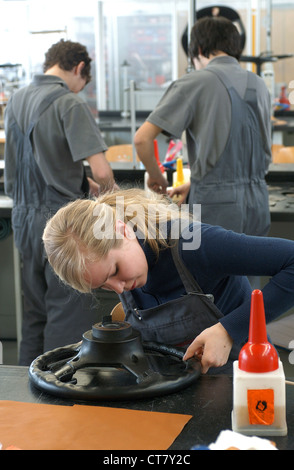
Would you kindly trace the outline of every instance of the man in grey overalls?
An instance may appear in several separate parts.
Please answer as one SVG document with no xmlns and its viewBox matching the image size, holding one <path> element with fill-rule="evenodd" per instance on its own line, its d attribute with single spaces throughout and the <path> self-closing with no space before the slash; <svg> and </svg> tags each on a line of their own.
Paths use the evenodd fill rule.
<svg viewBox="0 0 294 470">
<path fill-rule="evenodd" d="M 71 289 L 61 284 L 51 269 L 43 251 L 42 236 L 46 221 L 51 216 L 63 205 L 72 200 L 85 197 L 92 191 L 99 190 L 98 183 L 103 190 L 112 189 L 114 185 L 113 173 L 103 153 L 107 148 L 87 104 L 78 94 L 90 80 L 90 58 L 85 47 L 80 44 L 62 40 L 50 48 L 46 55 L 44 66 L 44 75 L 35 75 L 31 84 L 17 91 L 10 99 L 5 112 L 5 131 L 6 135 L 5 156 L 5 191 L 13 200 L 12 221 L 15 243 L 20 252 L 22 263 L 22 285 L 24 301 L 22 335 L 19 356 L 19 365 L 28 365 L 43 352 L 80 341 L 82 334 L 97 321 L 97 310 L 92 296 L 78 295 Z M 84 158 L 89 162 L 94 180 L 86 177 L 83 163 Z"/>
<path fill-rule="evenodd" d="M 185 130 L 191 177 L 190 182 L 171 191 L 169 195 L 179 194 L 183 203 L 187 197 L 191 210 L 194 204 L 201 204 L 201 218 L 202 222 L 221 226 L 236 232 L 264 236 L 269 232 L 270 218 L 268 195 L 265 178 L 271 158 L 271 109 L 269 93 L 262 79 L 256 75 L 243 69 L 238 62 L 241 52 L 239 33 L 233 23 L 221 17 L 210 17 L 197 20 L 191 32 L 190 54 L 196 70 L 180 78 L 169 87 L 157 106 L 136 134 L 135 141 L 138 155 L 144 164 L 149 175 L 149 187 L 159 192 L 166 192 L 167 182 L 159 170 L 152 149 L 152 142 L 160 132 L 179 139 Z"/>
</svg>

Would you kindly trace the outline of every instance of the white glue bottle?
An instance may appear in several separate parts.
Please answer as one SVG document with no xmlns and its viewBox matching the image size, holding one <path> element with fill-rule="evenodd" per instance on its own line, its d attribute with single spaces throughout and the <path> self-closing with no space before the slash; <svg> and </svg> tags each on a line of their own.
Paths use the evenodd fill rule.
<svg viewBox="0 0 294 470">
<path fill-rule="evenodd" d="M 250 317 L 249 340 L 240 351 L 239 360 L 234 362 L 233 373 L 233 397 L 232 430 L 246 435 L 267 436 L 285 436 L 287 432 L 285 394 L 285 378 L 283 366 L 273 345 L 268 342 L 266 328 L 263 295 L 259 289 L 252 292 Z"/>
</svg>

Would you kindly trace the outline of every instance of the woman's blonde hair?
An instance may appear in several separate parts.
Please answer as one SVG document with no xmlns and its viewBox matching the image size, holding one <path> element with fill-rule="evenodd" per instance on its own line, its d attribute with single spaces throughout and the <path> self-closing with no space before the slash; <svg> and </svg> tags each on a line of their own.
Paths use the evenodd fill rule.
<svg viewBox="0 0 294 470">
<path fill-rule="evenodd" d="M 123 237 L 116 231 L 116 220 L 121 220 L 128 225 L 137 233 L 137 237 L 142 239 L 149 244 L 153 251 L 158 255 L 160 249 L 167 248 L 170 244 L 166 230 L 166 222 L 182 219 L 190 220 L 189 214 L 179 210 L 179 208 L 164 196 L 138 189 L 130 189 L 106 193 L 95 199 L 82 199 L 74 201 L 63 207 L 47 222 L 43 235 L 43 241 L 49 262 L 62 281 L 79 291 L 85 293 L 91 291 L 91 284 L 86 280 L 87 264 L 98 260 L 106 256 L 111 249 L 117 248 L 121 245 Z"/>
</svg>

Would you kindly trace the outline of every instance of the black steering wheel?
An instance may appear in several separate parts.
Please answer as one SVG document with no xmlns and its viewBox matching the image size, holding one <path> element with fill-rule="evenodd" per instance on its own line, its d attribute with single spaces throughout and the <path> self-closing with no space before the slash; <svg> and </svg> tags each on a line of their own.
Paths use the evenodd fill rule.
<svg viewBox="0 0 294 470">
<path fill-rule="evenodd" d="M 200 362 L 195 358 L 183 361 L 184 352 L 182 349 L 157 343 L 141 343 L 141 334 L 126 322 L 113 322 L 109 316 L 100 323 L 96 324 L 84 334 L 81 342 L 52 350 L 40 356 L 33 361 L 29 369 L 29 379 L 37 388 L 59 397 L 86 400 L 116 400 L 133 399 L 158 396 L 178 391 L 194 383 L 201 373 Z"/>
<path fill-rule="evenodd" d="M 244 25 L 240 16 L 234 9 L 220 5 L 212 5 L 214 6 L 206 7 L 201 9 L 196 12 L 196 21 L 204 17 L 221 16 L 226 18 L 233 22 L 237 29 L 240 35 L 240 45 L 243 52 L 246 42 L 246 33 Z M 187 56 L 188 56 L 188 44 L 189 40 L 188 35 L 188 26 L 186 26 L 182 36 L 181 43 L 182 41 L 182 46 Z"/>
</svg>

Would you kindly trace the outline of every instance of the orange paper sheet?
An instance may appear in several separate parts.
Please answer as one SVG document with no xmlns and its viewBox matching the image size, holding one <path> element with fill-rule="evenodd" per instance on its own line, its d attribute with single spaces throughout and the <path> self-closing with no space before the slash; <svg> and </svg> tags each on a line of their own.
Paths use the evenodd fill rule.
<svg viewBox="0 0 294 470">
<path fill-rule="evenodd" d="M 24 450 L 167 450 L 192 416 L 186 415 L 143 411 L 83 405 L 65 406 L 9 401 L 0 401 L 0 441 L 4 449 L 12 445 Z"/>
</svg>

